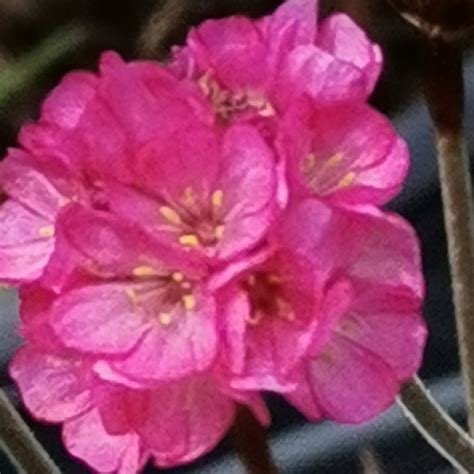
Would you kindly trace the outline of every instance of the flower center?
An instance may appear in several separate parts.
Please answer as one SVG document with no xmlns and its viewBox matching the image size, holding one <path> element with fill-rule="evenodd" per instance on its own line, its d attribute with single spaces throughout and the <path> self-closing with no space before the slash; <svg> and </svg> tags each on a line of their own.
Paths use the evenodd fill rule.
<svg viewBox="0 0 474 474">
<path fill-rule="evenodd" d="M 140 285 L 126 290 L 126 293 L 131 302 L 136 305 L 146 305 L 149 301 L 152 305 L 158 300 L 160 304 L 160 311 L 158 315 L 158 321 L 164 326 L 168 326 L 172 324 L 173 320 L 173 315 L 182 311 L 180 310 L 191 311 L 196 307 L 196 302 L 193 292 L 193 284 L 180 272 L 176 272 L 166 275 L 159 275 L 156 270 L 149 266 L 139 266 L 134 269 L 132 273 L 134 282 L 140 283 Z"/>
<path fill-rule="evenodd" d="M 224 195 L 223 191 L 219 189 L 215 191 L 205 200 L 199 198 L 190 186 L 185 191 L 179 202 L 168 206 L 162 206 L 160 209 L 160 214 L 171 227 L 171 230 L 177 234 L 177 239 L 180 244 L 185 247 L 202 247 L 208 249 L 214 248 L 223 237 L 225 231 L 225 227 L 223 223 L 224 218 L 222 210 Z"/>
<path fill-rule="evenodd" d="M 270 272 L 258 271 L 253 273 L 241 282 L 241 286 L 248 296 L 250 307 L 250 313 L 246 320 L 249 325 L 257 325 L 266 318 L 271 317 L 276 317 L 284 319 L 290 322 L 294 320 L 295 315 L 283 292 L 282 280 L 277 274 Z"/>
<path fill-rule="evenodd" d="M 232 120 L 236 115 L 247 111 L 251 111 L 262 117 L 272 117 L 276 114 L 275 110 L 269 101 L 260 94 L 250 91 L 241 91 L 233 92 L 223 88 L 213 79 L 209 73 L 205 73 L 198 81 L 199 86 L 204 95 L 208 98 L 217 114 L 225 123 Z"/>
</svg>

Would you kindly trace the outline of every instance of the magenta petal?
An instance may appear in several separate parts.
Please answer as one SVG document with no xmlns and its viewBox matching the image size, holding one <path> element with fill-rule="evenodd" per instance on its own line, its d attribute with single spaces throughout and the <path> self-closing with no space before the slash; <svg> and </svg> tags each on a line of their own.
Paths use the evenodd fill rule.
<svg viewBox="0 0 474 474">
<path fill-rule="evenodd" d="M 219 392 L 218 387 L 211 378 L 200 377 L 165 385 L 151 394 L 147 422 L 140 431 L 141 436 L 153 455 L 156 465 L 166 467 L 190 462 L 209 451 L 221 440 L 232 424 L 234 416 L 234 403 L 230 398 Z"/>
<path fill-rule="evenodd" d="M 73 129 L 77 124 L 82 116 L 87 105 L 94 97 L 98 81 L 97 77 L 92 74 L 83 72 L 74 72 L 65 76 L 61 82 L 47 98 L 42 107 L 41 119 L 49 123 L 60 126 L 65 129 Z"/>
<path fill-rule="evenodd" d="M 80 362 L 72 359 L 68 359 L 49 354 L 39 353 L 37 349 L 27 346 L 18 351 L 10 365 L 10 374 L 19 386 L 22 398 L 26 406 L 33 416 L 42 420 L 50 422 L 60 422 L 71 418 L 89 409 L 91 402 L 91 398 L 87 383 Z"/>
<path fill-rule="evenodd" d="M 127 352 L 135 346 L 143 334 L 151 328 L 150 323 L 143 310 L 132 301 L 127 293 L 132 285 L 111 283 L 80 288 L 60 296 L 53 306 L 51 313 L 51 323 L 57 335 L 67 347 L 86 352 L 102 354 L 122 354 Z"/>
<path fill-rule="evenodd" d="M 277 180 L 275 163 L 273 154 L 256 130 L 250 127 L 240 126 L 235 126 L 226 133 L 224 144 L 224 153 L 225 159 L 222 169 L 219 185 L 224 195 L 225 233 L 218 247 L 219 258 L 229 259 L 243 250 L 256 244 L 262 237 L 272 222 L 276 211 Z"/>
<path fill-rule="evenodd" d="M 356 25 L 349 16 L 342 14 L 337 14 L 330 17 L 322 23 L 317 38 L 317 45 L 330 53 L 340 60 L 353 65 L 359 70 L 365 86 L 365 92 L 367 97 L 372 92 L 381 72 L 383 59 L 381 50 L 379 46 L 370 42 L 363 30 Z"/>
<path fill-rule="evenodd" d="M 139 459 L 140 453 L 138 436 L 133 434 L 128 434 L 117 436 L 109 435 L 105 430 L 99 412 L 95 409 L 80 417 L 65 423 L 63 429 L 63 440 L 67 449 L 72 455 L 81 459 L 98 472 L 105 473 L 120 472 L 118 473 L 129 474 L 136 473 L 139 467 Z"/>
<path fill-rule="evenodd" d="M 332 341 L 318 358 L 309 362 L 308 372 L 311 389 L 316 395 L 318 403 L 325 414 L 336 421 L 344 423 L 362 423 L 376 416 L 386 409 L 394 402 L 398 389 L 398 383 L 392 369 L 377 356 L 355 344 L 341 337 L 334 337 Z M 310 413 L 314 410 L 310 404 Z M 303 412 L 305 407 L 300 407 Z"/>
<path fill-rule="evenodd" d="M 215 73 L 218 79 L 228 88 L 235 89 L 261 86 L 265 79 L 266 53 L 265 45 L 262 36 L 252 21 L 243 17 L 232 17 L 224 20 L 208 20 L 191 32 L 188 38 L 188 46 L 201 70 Z"/>
<path fill-rule="evenodd" d="M 354 308 L 341 323 L 341 330 L 344 336 L 382 358 L 396 373 L 399 381 L 404 381 L 413 376 L 418 370 L 421 364 L 427 333 L 425 326 L 419 314 L 402 312 L 394 303 L 392 311 L 379 310 L 375 301 L 370 309 L 357 308 L 357 301 Z"/>
<path fill-rule="evenodd" d="M 215 358 L 217 345 L 217 335 L 215 325 L 215 303 L 212 297 L 196 297 L 197 307 L 191 311 L 180 309 L 170 313 L 171 323 L 163 326 L 158 320 L 158 313 L 152 328 L 135 349 L 125 359 L 113 362 L 113 367 L 120 372 L 133 379 L 150 380 L 166 380 L 175 379 L 191 373 L 202 371 L 208 368 Z"/>
</svg>

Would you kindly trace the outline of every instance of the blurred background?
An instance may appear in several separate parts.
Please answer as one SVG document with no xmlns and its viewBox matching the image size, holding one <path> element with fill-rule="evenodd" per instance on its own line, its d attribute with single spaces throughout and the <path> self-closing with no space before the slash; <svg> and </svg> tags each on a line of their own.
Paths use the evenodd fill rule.
<svg viewBox="0 0 474 474">
<path fill-rule="evenodd" d="M 403 192 L 389 207 L 402 214 L 416 227 L 422 243 L 428 290 L 425 314 L 431 332 L 421 376 L 428 384 L 434 395 L 459 422 L 464 423 L 462 392 L 458 371 L 457 349 L 435 155 L 432 143 L 432 127 L 419 92 L 420 51 L 416 32 L 407 24 L 382 0 L 322 0 L 323 15 L 338 10 L 346 11 L 383 47 L 386 65 L 382 79 L 372 99 L 374 106 L 390 116 L 398 130 L 408 142 L 412 153 L 412 168 Z M 0 156 L 4 155 L 7 147 L 14 146 L 17 133 L 23 122 L 36 119 L 42 99 L 70 69 L 95 69 L 99 53 L 106 49 L 116 50 L 129 60 L 139 56 L 137 42 L 152 13 L 162 2 L 149 0 L 0 0 Z M 396 406 L 372 423 L 356 427 L 339 426 L 329 422 L 311 425 L 277 397 L 268 397 L 274 421 L 269 435 L 274 456 L 283 474 L 329 473 L 338 474 L 364 473 L 439 474 L 454 472 L 424 441 L 408 423 Z M 181 42 L 190 26 L 208 18 L 240 13 L 257 17 L 272 11 L 282 0 L 188 0 L 185 15 L 167 36 L 166 45 Z M 17 310 L 16 296 L 13 292 L 0 291 L 0 386 L 21 406 L 6 371 L 7 362 L 20 342 L 16 332 Z M 239 473 L 243 471 L 232 451 L 231 439 L 227 439 L 211 454 L 196 464 L 170 471 L 174 473 Z M 35 424 L 23 410 L 23 415 L 65 474 L 81 474 L 89 472 L 87 468 L 71 459 L 61 446 L 59 428 Z M 466 124 L 471 150 L 474 150 L 474 58 L 467 47 L 466 60 L 467 102 Z M 15 474 L 14 469 L 0 452 L 0 474 Z M 147 473 L 158 472 L 149 466 Z"/>
</svg>

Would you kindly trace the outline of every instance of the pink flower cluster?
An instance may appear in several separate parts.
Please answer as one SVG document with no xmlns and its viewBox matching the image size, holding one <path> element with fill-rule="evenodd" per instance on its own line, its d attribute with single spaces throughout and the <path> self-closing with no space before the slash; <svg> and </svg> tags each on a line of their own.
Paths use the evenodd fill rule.
<svg viewBox="0 0 474 474">
<path fill-rule="evenodd" d="M 408 167 L 407 148 L 385 119 L 366 103 L 381 70 L 381 52 L 347 16 L 337 14 L 318 25 L 316 0 L 288 0 L 272 15 L 255 22 L 243 17 L 207 21 L 189 34 L 185 47 L 175 49 L 171 63 L 165 66 L 150 62 L 123 62 L 115 53 L 104 53 L 98 74 L 80 72 L 69 74 L 43 103 L 40 120 L 21 129 L 18 149 L 11 149 L 1 166 L 1 183 L 7 198 L 0 209 L 0 280 L 20 287 L 23 345 L 11 363 L 11 372 L 32 415 L 47 422 L 63 424 L 63 441 L 71 454 L 86 461 L 97 473 L 136 473 L 149 459 L 162 468 L 192 461 L 215 446 L 232 425 L 237 404 L 247 405 L 262 424 L 270 423 L 261 392 L 278 392 L 310 419 L 330 418 L 343 423 L 365 422 L 391 405 L 401 383 L 413 375 L 420 364 L 426 333 L 420 314 L 424 289 L 417 238 L 410 226 L 397 216 L 378 209 L 398 192 Z"/>
</svg>

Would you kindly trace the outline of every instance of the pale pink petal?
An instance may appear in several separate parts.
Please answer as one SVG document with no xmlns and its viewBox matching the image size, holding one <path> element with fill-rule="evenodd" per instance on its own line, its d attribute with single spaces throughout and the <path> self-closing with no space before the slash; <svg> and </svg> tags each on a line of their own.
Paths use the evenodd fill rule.
<svg viewBox="0 0 474 474">
<path fill-rule="evenodd" d="M 48 261 L 54 246 L 54 227 L 50 221 L 36 213 L 9 199 L 0 208 L 0 279 L 7 282 L 32 281 L 41 275 Z"/>
<path fill-rule="evenodd" d="M 331 16 L 322 23 L 317 38 L 317 45 L 324 49 L 337 58 L 342 61 L 352 64 L 359 69 L 364 80 L 367 97 L 372 92 L 381 72 L 383 59 L 381 50 L 379 46 L 370 42 L 363 30 L 358 27 L 349 16 L 342 14 L 337 14 Z"/>
<path fill-rule="evenodd" d="M 50 422 L 62 422 L 88 410 L 91 404 L 91 396 L 88 384 L 81 361 L 39 352 L 37 348 L 26 346 L 17 352 L 10 365 L 10 374 L 18 385 L 25 405 L 35 418 Z"/>
<path fill-rule="evenodd" d="M 196 305 L 194 309 L 187 311 L 179 305 L 165 316 L 170 319 L 169 324 L 160 322 L 159 307 L 153 307 L 155 320 L 152 328 L 135 349 L 125 359 L 113 362 L 112 365 L 116 370 L 133 379 L 150 380 L 166 380 L 179 378 L 187 374 L 207 369 L 216 357 L 217 343 L 217 336 L 215 324 L 215 303 L 213 298 L 208 296 L 200 296 L 195 294 Z"/>
<path fill-rule="evenodd" d="M 51 323 L 56 334 L 67 347 L 86 352 L 101 354 L 123 354 L 134 348 L 144 333 L 152 328 L 148 317 L 141 307 L 137 305 L 129 295 L 133 285 L 109 283 L 80 288 L 64 294 L 58 298 L 51 311 Z"/>
<path fill-rule="evenodd" d="M 308 379 L 307 383 L 311 385 L 310 391 L 314 394 L 314 398 L 303 397 L 294 397 L 291 401 L 304 413 L 308 412 L 309 417 L 313 417 L 319 409 L 327 416 L 341 423 L 361 423 L 369 420 L 388 408 L 394 402 L 398 389 L 398 383 L 392 369 L 377 356 L 355 344 L 341 337 L 335 337 L 318 358 L 308 362 Z M 308 391 L 308 386 L 302 390 Z M 304 402 L 301 406 L 297 402 Z"/>
<path fill-rule="evenodd" d="M 132 467 L 138 467 L 140 453 L 138 436 L 132 433 L 119 436 L 115 436 L 109 435 L 105 430 L 99 412 L 95 409 L 82 416 L 70 421 L 66 422 L 63 427 L 63 441 L 68 451 L 74 456 L 84 461 L 96 471 L 106 473 L 119 472 L 123 468 L 123 474 L 128 473 L 137 472 L 130 469 Z"/>
</svg>

